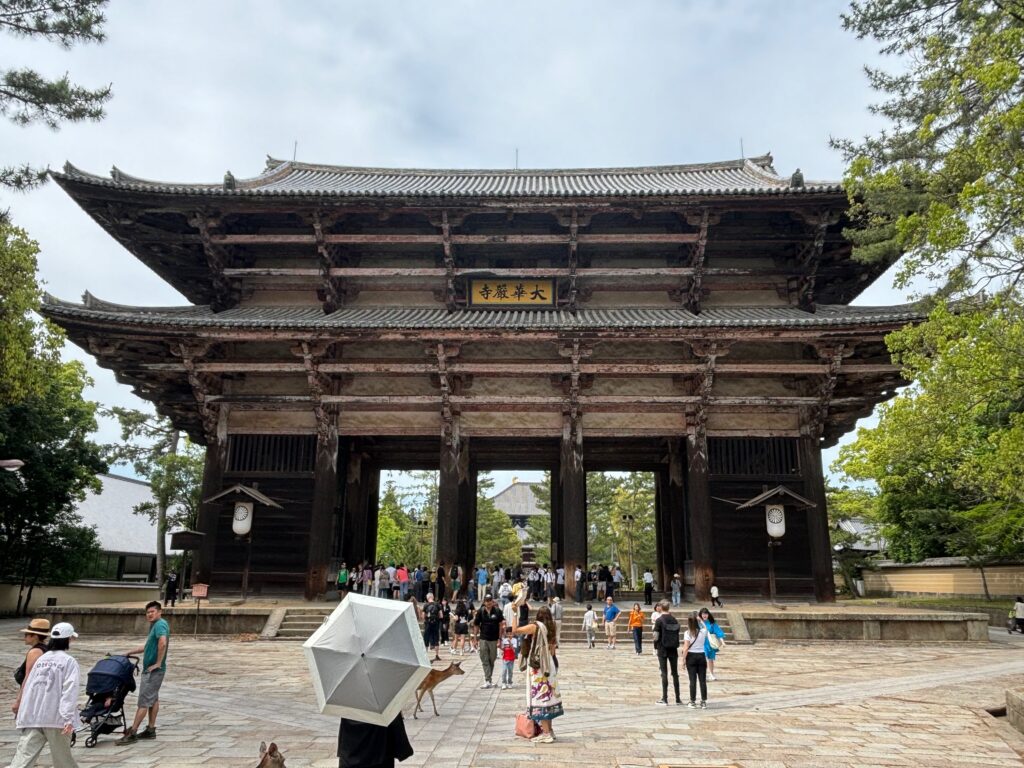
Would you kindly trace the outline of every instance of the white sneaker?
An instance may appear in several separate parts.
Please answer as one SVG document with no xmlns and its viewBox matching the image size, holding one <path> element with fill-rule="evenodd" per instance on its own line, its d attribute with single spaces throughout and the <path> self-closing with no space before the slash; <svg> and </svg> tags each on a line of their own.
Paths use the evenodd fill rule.
<svg viewBox="0 0 1024 768">
<path fill-rule="evenodd" d="M 480 689 L 489 689 L 493 687 L 492 683 L 488 682 L 486 682 L 480 686 Z"/>
<path fill-rule="evenodd" d="M 714 681 L 717 679 L 714 674 L 709 674 L 708 676 L 708 680 L 713 681 Z"/>
</svg>

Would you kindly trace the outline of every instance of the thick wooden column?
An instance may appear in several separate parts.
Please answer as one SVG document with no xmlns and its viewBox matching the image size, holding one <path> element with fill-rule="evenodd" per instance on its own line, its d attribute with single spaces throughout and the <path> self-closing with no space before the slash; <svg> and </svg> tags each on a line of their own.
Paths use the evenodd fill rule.
<svg viewBox="0 0 1024 768">
<path fill-rule="evenodd" d="M 655 475 L 655 520 L 656 554 L 657 561 L 655 573 L 659 590 L 666 590 L 675 566 L 674 554 L 672 544 L 673 539 L 672 530 L 672 515 L 668 487 L 668 476 L 666 470 L 659 470 Z"/>
<path fill-rule="evenodd" d="M 216 432 L 208 442 L 206 452 L 202 485 L 202 499 L 210 498 L 223 490 L 223 475 L 227 469 L 228 451 L 227 418 L 227 407 L 221 407 L 218 418 Z M 202 547 L 196 554 L 193 568 L 192 583 L 210 584 L 216 556 L 218 520 L 222 507 L 221 502 L 201 503 L 198 514 L 197 530 L 205 534 Z"/>
<path fill-rule="evenodd" d="M 477 475 L 470 459 L 470 470 L 467 475 L 465 484 L 460 485 L 458 505 L 458 539 L 456 564 L 462 567 L 464 577 L 460 590 L 461 595 L 467 594 L 468 579 L 472 577 L 472 571 L 476 558 L 477 530 Z M 466 445 L 463 450 L 470 450 Z"/>
<path fill-rule="evenodd" d="M 326 589 L 329 574 L 332 526 L 338 499 L 337 467 L 338 457 L 338 435 L 336 425 L 330 424 L 318 434 L 314 478 L 314 484 L 310 523 L 305 593 L 306 600 L 314 600 L 322 597 Z"/>
<path fill-rule="evenodd" d="M 437 517 L 434 528 L 434 566 L 442 562 L 447 568 L 459 560 L 460 526 L 460 502 L 462 495 L 468 493 L 467 482 L 468 467 L 462 466 L 463 462 L 461 441 L 456 437 L 450 441 L 442 439 L 441 443 Z"/>
<path fill-rule="evenodd" d="M 364 470 L 363 459 L 358 441 L 351 440 L 345 465 L 344 505 L 342 533 L 342 555 L 351 568 L 366 560 L 369 556 L 366 549 L 367 535 L 368 491 L 368 468 Z"/>
<path fill-rule="evenodd" d="M 566 594 L 575 594 L 574 568 L 579 565 L 586 569 L 588 533 L 586 507 L 586 476 L 583 465 L 582 436 L 578 420 L 566 415 L 563 421 L 563 433 L 561 442 L 559 474 L 562 493 L 561 517 L 562 537 L 556 558 L 566 570 Z"/>
<path fill-rule="evenodd" d="M 535 553 L 535 558 L 542 562 L 548 559 L 563 566 L 567 572 L 571 568 L 564 562 L 563 553 L 563 543 L 564 531 L 562 510 L 563 494 L 560 472 L 557 467 L 551 472 L 550 493 L 550 509 L 549 532 L 551 544 L 548 551 Z"/>
<path fill-rule="evenodd" d="M 707 442 L 703 434 L 689 435 L 687 442 L 687 453 L 688 473 L 686 487 L 691 549 L 690 556 L 694 566 L 695 595 L 698 601 L 706 601 L 710 599 L 710 588 L 714 583 L 714 549 L 709 480 Z"/>
<path fill-rule="evenodd" d="M 835 589 L 832 562 L 832 550 L 830 540 L 827 513 L 827 503 L 820 447 L 815 437 L 800 437 L 800 462 L 806 498 L 816 503 L 816 507 L 807 509 L 807 521 L 811 569 L 816 599 L 820 602 L 833 602 L 835 598 Z"/>
<path fill-rule="evenodd" d="M 669 464 L 667 470 L 666 503 L 669 513 L 673 567 L 663 588 L 667 590 L 674 573 L 679 573 L 681 578 L 684 574 L 685 562 L 688 556 L 688 525 L 686 491 L 685 449 L 681 440 L 672 437 L 669 441 Z"/>
</svg>

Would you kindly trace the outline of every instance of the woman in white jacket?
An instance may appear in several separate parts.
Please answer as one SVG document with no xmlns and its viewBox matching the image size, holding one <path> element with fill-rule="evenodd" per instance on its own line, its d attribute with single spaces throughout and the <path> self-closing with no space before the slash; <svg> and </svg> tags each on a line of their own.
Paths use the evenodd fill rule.
<svg viewBox="0 0 1024 768">
<path fill-rule="evenodd" d="M 28 768 L 35 764 L 45 745 L 49 744 L 54 768 L 77 768 L 77 764 L 72 756 L 70 738 L 76 724 L 80 671 L 77 661 L 67 653 L 71 638 L 78 636 L 70 623 L 57 623 L 50 632 L 50 649 L 37 660 L 25 682 L 16 722 L 16 728 L 23 730 L 11 768 Z"/>
</svg>

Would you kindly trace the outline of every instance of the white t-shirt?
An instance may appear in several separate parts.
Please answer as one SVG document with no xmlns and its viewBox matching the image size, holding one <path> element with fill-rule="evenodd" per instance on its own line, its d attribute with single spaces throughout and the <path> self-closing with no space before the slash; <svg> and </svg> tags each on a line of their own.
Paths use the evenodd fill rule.
<svg viewBox="0 0 1024 768">
<path fill-rule="evenodd" d="M 717 586 L 712 586 L 710 590 L 710 594 L 712 598 L 716 598 L 719 596 L 719 592 Z"/>
<path fill-rule="evenodd" d="M 1015 614 L 1015 618 L 1024 619 L 1024 603 L 1016 602 L 1014 605 Z"/>
<path fill-rule="evenodd" d="M 643 575 L 643 579 L 645 584 L 653 584 L 654 579 L 653 575 L 650 571 L 646 571 Z"/>
<path fill-rule="evenodd" d="M 565 568 L 559 567 L 556 571 L 556 578 L 557 584 L 565 584 Z"/>
<path fill-rule="evenodd" d="M 62 728 L 68 724 L 77 724 L 77 707 L 80 674 L 78 662 L 64 651 L 48 651 L 37 660 L 24 684 L 24 690 L 16 721 L 16 728 Z"/>
<path fill-rule="evenodd" d="M 687 653 L 694 653 L 705 654 L 705 642 L 707 638 L 707 629 L 702 625 L 699 630 L 695 641 L 689 630 L 686 630 L 683 637 L 684 643 L 691 643 L 688 648 Z"/>
<path fill-rule="evenodd" d="M 583 625 L 582 625 L 584 629 L 593 628 L 596 622 L 596 616 L 594 610 L 589 610 L 584 613 L 583 619 Z"/>
</svg>

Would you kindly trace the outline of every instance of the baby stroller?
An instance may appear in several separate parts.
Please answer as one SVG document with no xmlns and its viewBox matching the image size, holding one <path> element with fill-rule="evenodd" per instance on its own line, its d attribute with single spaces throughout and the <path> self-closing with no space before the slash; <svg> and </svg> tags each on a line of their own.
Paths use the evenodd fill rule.
<svg viewBox="0 0 1024 768">
<path fill-rule="evenodd" d="M 108 655 L 98 661 L 87 676 L 86 692 L 88 696 L 88 703 L 80 712 L 80 719 L 89 728 L 89 734 L 84 743 L 87 748 L 94 747 L 100 734 L 109 734 L 119 729 L 125 730 L 124 702 L 128 694 L 136 690 L 135 677 L 138 673 L 138 658 L 131 656 L 112 656 Z M 76 741 L 73 733 L 72 744 Z"/>
</svg>

